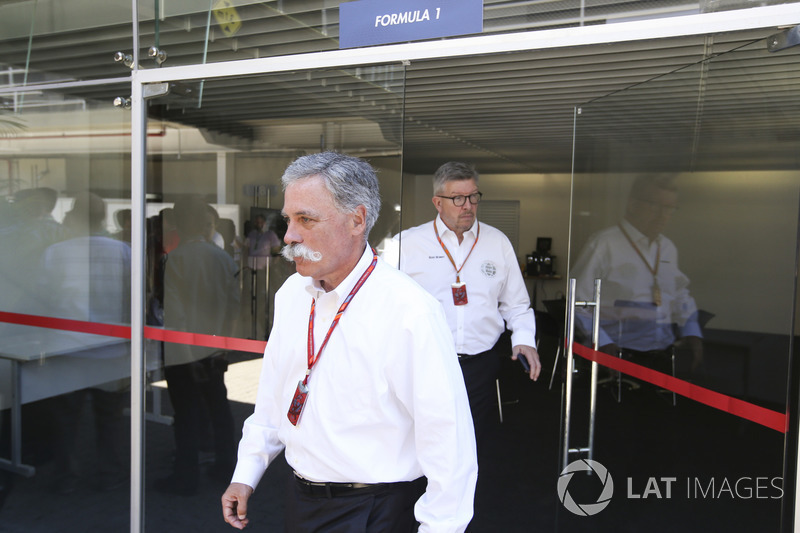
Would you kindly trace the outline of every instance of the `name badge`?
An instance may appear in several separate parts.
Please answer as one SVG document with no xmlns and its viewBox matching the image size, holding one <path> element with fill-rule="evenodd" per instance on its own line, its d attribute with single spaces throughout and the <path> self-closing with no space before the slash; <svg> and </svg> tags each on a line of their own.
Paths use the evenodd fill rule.
<svg viewBox="0 0 800 533">
<path fill-rule="evenodd" d="M 464 283 L 453 283 L 451 286 L 453 295 L 454 305 L 458 306 L 467 304 L 468 300 L 466 287 Z"/>
<path fill-rule="evenodd" d="M 292 425 L 296 426 L 298 423 L 306 401 L 309 389 L 302 380 L 298 382 L 297 388 L 291 403 L 287 416 Z"/>
</svg>

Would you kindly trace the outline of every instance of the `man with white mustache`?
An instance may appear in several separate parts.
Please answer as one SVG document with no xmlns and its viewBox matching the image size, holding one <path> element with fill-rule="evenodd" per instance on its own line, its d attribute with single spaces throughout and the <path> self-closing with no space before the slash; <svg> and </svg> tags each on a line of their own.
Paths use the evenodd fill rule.
<svg viewBox="0 0 800 533">
<path fill-rule="evenodd" d="M 467 396 L 443 310 L 437 301 L 407 276 L 383 262 L 366 241 L 381 206 L 376 173 L 366 161 L 332 152 L 299 157 L 282 176 L 285 193 L 283 213 L 287 223 L 283 256 L 295 262 L 297 273 L 289 278 L 275 296 L 275 320 L 265 353 L 254 414 L 246 420 L 232 483 L 222 497 L 223 519 L 238 530 L 248 525 L 248 501 L 269 464 L 283 449 L 292 473 L 286 499 L 285 531 L 416 531 L 463 532 L 471 519 L 477 468 L 475 441 Z"/>
<path fill-rule="evenodd" d="M 322 258 L 321 252 L 312 250 L 301 243 L 292 243 L 282 249 L 281 254 L 287 261 L 293 261 L 298 258 L 312 262 L 319 262 Z"/>
</svg>

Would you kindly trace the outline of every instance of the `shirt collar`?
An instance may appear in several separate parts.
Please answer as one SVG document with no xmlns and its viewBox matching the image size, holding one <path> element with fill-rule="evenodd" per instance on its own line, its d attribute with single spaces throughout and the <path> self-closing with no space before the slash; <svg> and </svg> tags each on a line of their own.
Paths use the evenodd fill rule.
<svg viewBox="0 0 800 533">
<path fill-rule="evenodd" d="M 645 246 L 649 246 L 651 243 L 648 237 L 642 233 L 626 219 L 624 218 L 620 221 L 625 230 L 634 242 L 642 243 Z M 659 234 L 653 241 L 653 243 L 660 241 L 662 236 Z"/>
<path fill-rule="evenodd" d="M 326 293 L 319 283 L 315 281 L 310 277 L 306 278 L 307 282 L 305 288 L 308 293 L 315 299 L 320 297 L 323 294 L 335 294 L 338 301 L 347 296 L 352 289 L 361 275 L 368 267 L 372 260 L 373 256 L 371 245 L 367 244 L 365 248 L 364 252 L 356 265 L 342 282 L 334 289 Z"/>
<path fill-rule="evenodd" d="M 444 237 L 446 235 L 452 235 L 455 239 L 455 233 L 445 224 L 440 215 L 437 214 L 436 221 L 436 226 L 439 233 L 440 237 Z M 478 223 L 477 216 L 473 224 L 469 229 L 464 232 L 465 237 L 469 235 L 475 237 L 477 233 L 477 227 Z"/>
</svg>

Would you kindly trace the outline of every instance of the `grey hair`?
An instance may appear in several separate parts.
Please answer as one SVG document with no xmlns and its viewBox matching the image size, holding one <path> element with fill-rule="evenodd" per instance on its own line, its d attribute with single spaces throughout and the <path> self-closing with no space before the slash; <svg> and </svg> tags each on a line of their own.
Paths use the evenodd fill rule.
<svg viewBox="0 0 800 533">
<path fill-rule="evenodd" d="M 433 182 L 433 191 L 434 195 L 439 194 L 443 189 L 446 183 L 450 181 L 456 181 L 474 179 L 476 186 L 479 181 L 479 174 L 474 165 L 466 163 L 453 161 L 442 164 L 435 172 Z"/>
<path fill-rule="evenodd" d="M 379 215 L 381 204 L 378 180 L 375 171 L 371 165 L 362 159 L 330 151 L 300 157 L 290 164 L 281 178 L 283 189 L 300 180 L 313 176 L 321 177 L 332 196 L 336 208 L 343 213 L 352 213 L 362 204 L 366 209 L 366 228 L 364 238 L 366 240 Z"/>
<path fill-rule="evenodd" d="M 675 182 L 676 175 L 672 174 L 661 173 L 655 174 L 639 175 L 632 183 L 629 195 L 630 198 L 639 199 L 643 199 L 646 192 L 654 188 L 655 189 L 673 192 L 677 192 L 677 186 Z"/>
</svg>

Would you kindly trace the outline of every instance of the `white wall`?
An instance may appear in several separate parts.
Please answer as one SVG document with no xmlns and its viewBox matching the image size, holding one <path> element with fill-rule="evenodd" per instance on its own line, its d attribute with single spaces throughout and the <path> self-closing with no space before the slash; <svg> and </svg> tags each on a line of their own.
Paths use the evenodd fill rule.
<svg viewBox="0 0 800 533">
<path fill-rule="evenodd" d="M 709 327 L 782 334 L 790 334 L 792 311 L 795 299 L 794 286 L 800 183 L 800 173 L 796 172 L 683 173 L 679 179 L 679 199 L 680 207 L 666 233 L 673 238 L 680 252 L 681 267 L 692 281 L 691 288 L 699 306 L 716 314 Z"/>
</svg>

